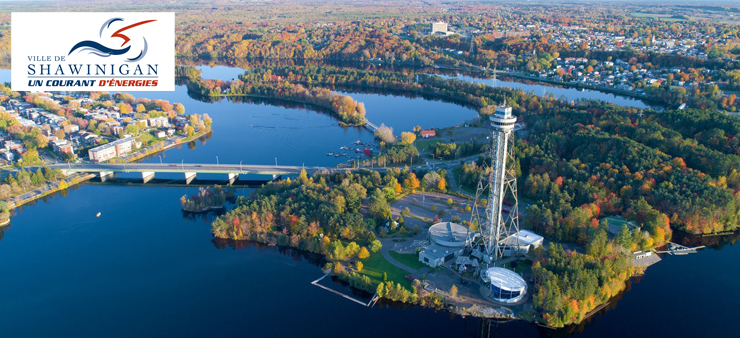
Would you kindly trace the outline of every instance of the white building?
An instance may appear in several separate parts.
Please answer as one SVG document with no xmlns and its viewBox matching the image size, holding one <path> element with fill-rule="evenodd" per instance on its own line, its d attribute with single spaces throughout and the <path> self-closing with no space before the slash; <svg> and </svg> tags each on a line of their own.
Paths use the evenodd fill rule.
<svg viewBox="0 0 740 338">
<path fill-rule="evenodd" d="M 121 155 L 125 154 L 129 152 L 133 149 L 134 144 L 134 140 L 131 138 L 124 138 L 107 144 L 96 147 L 92 149 L 88 150 L 89 159 L 94 162 L 103 162 Z"/>
<path fill-rule="evenodd" d="M 512 250 L 516 250 L 516 254 L 527 254 L 529 250 L 534 249 L 543 245 L 544 238 L 542 236 L 538 235 L 533 232 L 526 230 L 520 230 L 520 231 L 512 235 L 500 242 L 507 247 L 512 249 L 504 251 L 504 255 L 509 256 L 513 253 L 509 252 Z"/>
<path fill-rule="evenodd" d="M 431 24 L 431 34 L 442 33 L 446 34 L 448 29 L 448 27 L 447 23 L 443 22 L 435 22 Z"/>
</svg>

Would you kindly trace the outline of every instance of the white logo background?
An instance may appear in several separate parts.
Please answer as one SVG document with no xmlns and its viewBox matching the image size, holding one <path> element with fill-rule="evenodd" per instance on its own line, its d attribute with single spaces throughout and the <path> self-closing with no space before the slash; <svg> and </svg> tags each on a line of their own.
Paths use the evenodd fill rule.
<svg viewBox="0 0 740 338">
<path fill-rule="evenodd" d="M 96 13 L 11 13 L 11 87 L 15 91 L 173 91 L 175 86 L 175 13 L 94 12 Z M 70 50 L 78 43 L 86 40 L 93 41 L 112 49 L 131 48 L 126 54 L 103 57 L 81 48 L 69 54 Z M 48 86 L 50 80 L 89 80 L 96 80 L 93 86 Z M 134 80 L 149 81 L 150 86 L 120 86 L 100 85 L 101 81 Z M 110 36 L 118 30 L 144 20 L 157 20 L 120 32 L 131 40 L 122 46 L 124 39 Z M 70 65 L 84 65 L 80 74 L 74 75 L 70 70 Z M 51 65 L 51 74 L 40 75 L 40 65 Z M 144 48 L 146 38 L 146 53 L 140 60 L 132 62 L 126 60 L 136 58 Z M 120 18 L 124 20 L 113 22 L 101 32 L 101 27 L 111 18 Z M 34 64 L 36 72 L 34 75 L 29 75 L 28 64 Z M 29 85 L 29 80 L 42 80 L 42 86 Z M 55 75 L 59 64 L 63 67 L 64 75 Z M 101 74 L 95 65 L 105 66 L 105 75 Z M 156 66 L 158 74 L 152 74 L 148 66 Z M 138 66 L 144 74 L 132 75 Z M 151 86 L 153 80 L 157 81 L 157 86 Z M 90 75 L 86 74 L 90 63 Z M 127 71 L 128 75 L 121 74 Z"/>
</svg>

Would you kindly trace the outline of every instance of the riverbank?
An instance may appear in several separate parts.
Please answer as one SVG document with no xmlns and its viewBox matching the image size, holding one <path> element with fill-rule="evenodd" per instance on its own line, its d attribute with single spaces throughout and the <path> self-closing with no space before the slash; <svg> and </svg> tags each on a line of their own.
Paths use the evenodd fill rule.
<svg viewBox="0 0 740 338">
<path fill-rule="evenodd" d="M 133 162 L 148 156 L 162 152 L 182 144 L 197 140 L 199 138 L 207 135 L 213 131 L 210 128 L 203 132 L 195 134 L 191 137 L 185 137 L 180 135 L 176 135 L 174 140 L 170 139 L 159 142 L 137 151 L 115 159 L 110 162 L 116 163 L 126 163 Z"/>
<path fill-rule="evenodd" d="M 40 187 L 8 200 L 8 206 L 11 211 L 21 206 L 32 202 L 54 193 L 65 190 L 76 185 L 89 180 L 96 176 L 93 174 L 74 174 L 69 176 L 71 179 L 63 179 L 55 184 L 51 184 L 48 182 Z"/>
</svg>

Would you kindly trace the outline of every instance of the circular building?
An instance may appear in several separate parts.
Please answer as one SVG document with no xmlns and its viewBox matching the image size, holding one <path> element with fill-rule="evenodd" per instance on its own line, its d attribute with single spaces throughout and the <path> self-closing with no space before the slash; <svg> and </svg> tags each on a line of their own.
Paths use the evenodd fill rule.
<svg viewBox="0 0 740 338">
<path fill-rule="evenodd" d="M 430 244 L 422 248 L 419 254 L 419 261 L 432 267 L 440 266 L 452 260 L 458 255 L 462 254 L 468 242 L 468 228 L 459 224 L 450 222 L 441 222 L 433 225 L 429 228 L 428 237 Z"/>
<path fill-rule="evenodd" d="M 485 279 L 490 282 L 490 296 L 493 300 L 504 303 L 515 303 L 521 300 L 526 293 L 527 284 L 526 283 L 521 276 L 510 270 L 498 267 L 491 267 L 484 272 Z"/>
<path fill-rule="evenodd" d="M 436 224 L 435 224 L 429 228 L 429 239 L 431 243 L 434 243 L 445 247 L 454 248 L 464 247 L 467 243 L 469 229 L 462 225 L 450 222 L 441 222 Z"/>
</svg>

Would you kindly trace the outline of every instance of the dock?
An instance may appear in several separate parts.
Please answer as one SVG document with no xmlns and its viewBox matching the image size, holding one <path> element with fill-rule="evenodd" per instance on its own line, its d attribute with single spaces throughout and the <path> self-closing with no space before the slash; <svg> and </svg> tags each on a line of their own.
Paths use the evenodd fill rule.
<svg viewBox="0 0 740 338">
<path fill-rule="evenodd" d="M 668 246 L 668 250 L 660 251 L 655 251 L 655 253 L 666 253 L 672 255 L 686 255 L 692 253 L 697 253 L 697 250 L 705 248 L 705 246 L 688 247 L 678 244 L 671 242 L 669 242 Z"/>
<path fill-rule="evenodd" d="M 340 296 L 351 301 L 366 307 L 373 307 L 379 298 L 379 297 L 376 293 L 367 304 L 355 298 L 319 284 L 319 282 L 331 274 L 327 273 L 321 277 L 311 282 L 311 284 L 319 287 L 330 292 Z"/>
</svg>

